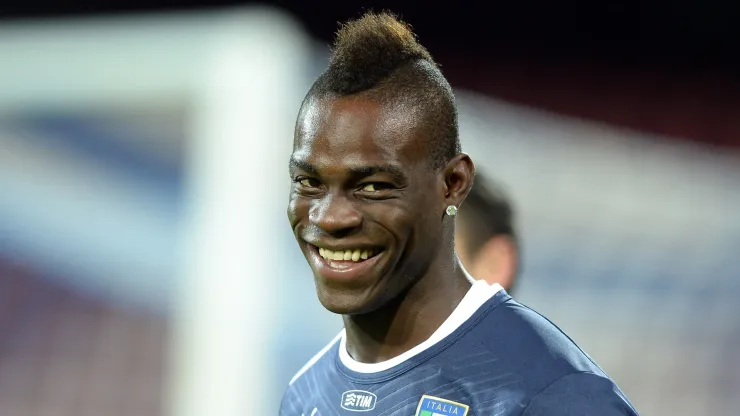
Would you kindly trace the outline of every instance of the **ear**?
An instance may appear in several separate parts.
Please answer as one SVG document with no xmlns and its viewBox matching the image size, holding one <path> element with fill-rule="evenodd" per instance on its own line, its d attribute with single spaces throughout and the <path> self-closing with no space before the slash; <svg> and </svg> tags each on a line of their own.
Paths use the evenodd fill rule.
<svg viewBox="0 0 740 416">
<path fill-rule="evenodd" d="M 498 236 L 487 241 L 477 254 L 473 262 L 474 266 L 471 272 L 476 279 L 484 280 L 490 284 L 498 283 L 507 290 L 511 288 L 515 279 L 517 267 L 517 250 L 516 245 L 508 236 Z"/>
<path fill-rule="evenodd" d="M 472 187 L 475 175 L 475 167 L 470 157 L 464 153 L 460 153 L 451 160 L 444 169 L 445 189 L 445 208 L 450 205 L 454 205 L 458 209 L 470 191 Z"/>
</svg>

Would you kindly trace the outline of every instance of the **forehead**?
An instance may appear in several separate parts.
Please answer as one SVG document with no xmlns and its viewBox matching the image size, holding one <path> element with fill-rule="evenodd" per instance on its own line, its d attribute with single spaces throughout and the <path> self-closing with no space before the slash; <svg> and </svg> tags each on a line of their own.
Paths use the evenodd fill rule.
<svg viewBox="0 0 740 416">
<path fill-rule="evenodd" d="M 360 165 L 370 163 L 392 163 L 402 166 L 413 165 L 426 160 L 427 150 L 424 144 L 424 139 L 413 111 L 400 105 L 383 103 L 367 98 L 347 97 L 343 98 L 314 99 L 304 107 L 297 125 L 294 146 L 294 157 L 318 163 L 334 166 Z"/>
</svg>

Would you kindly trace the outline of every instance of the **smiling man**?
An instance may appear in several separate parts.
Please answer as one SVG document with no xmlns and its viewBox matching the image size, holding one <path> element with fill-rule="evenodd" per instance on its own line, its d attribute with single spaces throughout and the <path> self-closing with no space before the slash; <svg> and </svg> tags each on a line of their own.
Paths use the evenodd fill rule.
<svg viewBox="0 0 740 416">
<path fill-rule="evenodd" d="M 338 34 L 330 64 L 308 92 L 298 116 L 289 172 L 293 179 L 288 214 L 296 239 L 312 270 L 319 300 L 329 311 L 342 315 L 345 329 L 296 374 L 285 393 L 280 411 L 283 416 L 317 416 L 363 414 L 392 416 L 475 415 L 630 415 L 637 414 L 617 386 L 559 329 L 537 313 L 515 302 L 499 285 L 474 280 L 463 268 L 454 252 L 455 214 L 473 185 L 474 163 L 460 149 L 454 93 L 430 56 L 407 27 L 388 14 L 368 14 L 343 26 Z"/>
</svg>

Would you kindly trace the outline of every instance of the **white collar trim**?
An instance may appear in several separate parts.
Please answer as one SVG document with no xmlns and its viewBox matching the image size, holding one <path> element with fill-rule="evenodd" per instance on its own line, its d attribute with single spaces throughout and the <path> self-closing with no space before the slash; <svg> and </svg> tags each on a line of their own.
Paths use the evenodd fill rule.
<svg viewBox="0 0 740 416">
<path fill-rule="evenodd" d="M 351 370 L 360 373 L 375 373 L 388 370 L 408 360 L 435 345 L 453 332 L 469 319 L 478 309 L 503 288 L 498 284 L 489 285 L 484 281 L 475 281 L 459 304 L 451 314 L 435 332 L 425 341 L 402 354 L 386 361 L 375 363 L 362 363 L 354 360 L 347 351 L 345 329 L 340 333 L 339 358 L 342 364 Z"/>
</svg>

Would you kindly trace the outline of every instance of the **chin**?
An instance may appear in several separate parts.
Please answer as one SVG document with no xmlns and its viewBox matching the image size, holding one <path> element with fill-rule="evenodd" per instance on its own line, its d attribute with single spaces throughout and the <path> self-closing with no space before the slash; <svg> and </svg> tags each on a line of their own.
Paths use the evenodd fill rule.
<svg viewBox="0 0 740 416">
<path fill-rule="evenodd" d="M 317 291 L 319 300 L 324 308 L 333 313 L 343 315 L 359 315 L 372 312 L 380 308 L 383 304 L 382 300 L 376 298 L 377 296 L 367 293 L 367 290 L 357 289 L 353 290 L 322 287 L 317 284 Z"/>
<path fill-rule="evenodd" d="M 356 275 L 351 278 L 339 278 L 333 275 L 326 276 L 321 272 L 325 269 L 318 267 L 312 267 L 317 294 L 320 302 L 324 308 L 333 313 L 344 315 L 361 315 L 374 312 L 391 303 L 406 291 L 408 285 L 398 286 L 408 280 L 400 277 L 394 270 L 388 270 L 387 262 L 384 267 L 369 271 L 360 275 Z M 385 252 L 376 258 L 384 259 Z"/>
<path fill-rule="evenodd" d="M 358 303 L 356 298 L 352 296 L 335 296 L 331 295 L 323 296 L 319 295 L 319 300 L 323 307 L 330 312 L 341 315 L 352 315 L 362 313 L 361 311 L 365 310 L 365 305 L 360 302 Z"/>
</svg>

